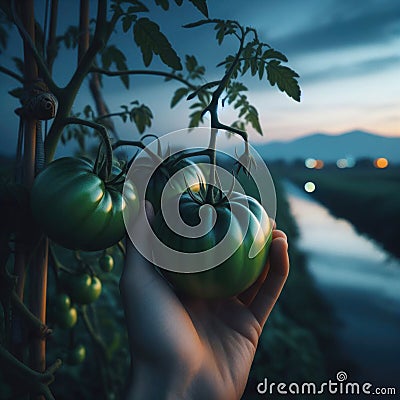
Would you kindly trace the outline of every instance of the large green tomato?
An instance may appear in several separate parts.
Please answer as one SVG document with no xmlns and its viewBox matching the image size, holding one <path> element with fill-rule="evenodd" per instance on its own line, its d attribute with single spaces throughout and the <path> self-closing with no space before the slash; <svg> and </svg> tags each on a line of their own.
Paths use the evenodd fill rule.
<svg viewBox="0 0 400 400">
<path fill-rule="evenodd" d="M 122 184 L 105 183 L 102 179 L 93 172 L 94 165 L 90 160 L 69 157 L 65 157 L 50 163 L 35 179 L 31 194 L 31 205 L 34 218 L 44 231 L 50 238 L 64 247 L 89 251 L 104 249 L 115 244 L 125 236 L 125 227 L 122 213 L 128 201 L 132 205 L 128 208 L 132 214 L 128 218 L 135 218 L 139 210 L 138 195 L 133 183 L 125 183 L 124 196 L 122 194 Z M 114 165 L 113 176 L 117 176 L 121 171 Z"/>
<path fill-rule="evenodd" d="M 143 173 L 143 169 L 150 171 L 154 168 L 154 164 L 151 159 L 144 158 L 139 160 L 135 164 L 133 175 L 135 183 L 142 194 L 146 189 L 145 198 L 151 202 L 155 213 L 160 210 L 162 193 L 165 188 L 169 178 L 179 171 L 185 168 L 183 174 L 176 177 L 170 190 L 166 192 L 165 198 L 167 201 L 172 198 L 185 192 L 188 186 L 190 187 L 193 192 L 198 192 L 200 188 L 200 182 L 205 182 L 204 176 L 201 170 L 195 163 L 188 159 L 183 159 L 175 164 L 176 156 L 171 156 L 155 169 L 146 187 L 144 187 L 144 183 L 141 179 Z"/>
<path fill-rule="evenodd" d="M 101 293 L 102 289 L 102 285 L 100 280 L 95 276 L 91 276 L 88 274 L 82 274 L 78 275 L 71 275 L 65 278 L 64 284 L 73 301 L 79 304 L 88 304 L 93 302 L 97 300 Z"/>
<path fill-rule="evenodd" d="M 206 235 L 196 238 L 184 237 L 172 231 L 167 225 L 160 211 L 156 216 L 154 226 L 155 231 L 159 239 L 167 246 L 181 252 L 194 253 L 211 249 L 227 235 L 230 243 L 238 246 L 236 251 L 226 260 L 213 268 L 200 272 L 179 273 L 161 269 L 162 273 L 178 291 L 197 297 L 208 298 L 224 298 L 237 295 L 251 286 L 259 277 L 265 266 L 272 237 L 272 227 L 266 212 L 259 202 L 253 198 L 233 191 L 229 199 L 218 203 L 213 206 L 216 212 L 216 220 L 213 226 L 211 219 L 204 218 L 203 222 L 209 224 Z M 186 192 L 181 197 L 179 203 L 179 211 L 182 219 L 187 225 L 195 226 L 200 223 L 199 212 L 205 202 L 197 202 Z M 230 207 L 234 204 L 242 209 L 247 218 L 247 224 L 243 224 L 243 220 L 239 220 Z M 252 244 L 255 240 L 261 244 L 259 251 L 252 259 L 249 255 Z M 231 223 L 231 228 L 227 230 Z"/>
</svg>

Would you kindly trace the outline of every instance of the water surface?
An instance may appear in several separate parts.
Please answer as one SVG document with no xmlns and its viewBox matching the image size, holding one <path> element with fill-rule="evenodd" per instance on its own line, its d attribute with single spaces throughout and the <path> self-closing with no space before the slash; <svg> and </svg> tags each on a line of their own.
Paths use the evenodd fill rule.
<svg viewBox="0 0 400 400">
<path fill-rule="evenodd" d="M 290 183 L 285 183 L 285 189 L 287 190 L 290 207 L 299 227 L 299 246 L 307 255 L 308 267 L 320 291 L 332 307 L 340 322 L 336 330 L 340 347 L 337 352 L 343 360 L 343 370 L 347 369 L 349 380 L 357 380 L 370 382 L 376 386 L 397 386 L 400 392 L 400 262 L 371 240 L 357 233 L 349 222 L 333 217 L 328 210 L 313 199 L 312 195 L 304 192 Z M 348 365 L 353 363 L 354 369 Z"/>
</svg>

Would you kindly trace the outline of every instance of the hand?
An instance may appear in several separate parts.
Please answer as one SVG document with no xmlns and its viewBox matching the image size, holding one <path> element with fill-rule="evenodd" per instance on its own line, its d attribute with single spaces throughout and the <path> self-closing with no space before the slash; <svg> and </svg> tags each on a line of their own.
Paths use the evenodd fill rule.
<svg viewBox="0 0 400 400">
<path fill-rule="evenodd" d="M 282 231 L 274 230 L 268 262 L 262 274 L 255 284 L 239 296 L 221 300 L 204 300 L 178 297 L 165 280 L 148 261 L 139 254 L 130 241 L 127 247 L 127 257 L 120 285 L 127 326 L 132 364 L 132 369 L 127 382 L 126 400 L 155 399 L 186 399 L 195 400 L 240 399 L 244 391 L 260 335 L 267 319 L 281 291 L 288 274 L 289 266 L 286 235 Z M 136 223 L 142 224 L 146 215 L 142 212 Z M 150 221 L 154 216 L 151 207 L 146 213 Z"/>
</svg>

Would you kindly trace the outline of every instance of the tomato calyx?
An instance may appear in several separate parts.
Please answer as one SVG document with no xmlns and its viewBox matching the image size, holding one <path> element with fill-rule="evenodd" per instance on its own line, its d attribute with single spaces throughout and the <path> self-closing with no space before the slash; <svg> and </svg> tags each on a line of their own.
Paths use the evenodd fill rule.
<svg viewBox="0 0 400 400">
<path fill-rule="evenodd" d="M 232 180 L 231 186 L 227 192 L 224 192 L 221 188 L 221 184 L 219 180 L 217 173 L 216 178 L 218 186 L 210 184 L 204 183 L 199 177 L 199 190 L 196 192 L 193 191 L 190 186 L 185 180 L 187 187 L 187 192 L 194 202 L 200 205 L 209 204 L 214 206 L 218 206 L 224 203 L 229 203 L 229 198 L 233 192 L 235 183 L 235 179 Z"/>
</svg>

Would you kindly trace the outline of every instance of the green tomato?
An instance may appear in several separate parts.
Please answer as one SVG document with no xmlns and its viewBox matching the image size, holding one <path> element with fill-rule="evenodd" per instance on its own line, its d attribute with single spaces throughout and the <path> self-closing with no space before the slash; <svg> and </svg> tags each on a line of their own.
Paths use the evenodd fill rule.
<svg viewBox="0 0 400 400">
<path fill-rule="evenodd" d="M 115 244 L 125 236 L 125 228 L 123 214 L 127 201 L 131 204 L 128 208 L 131 213 L 130 218 L 134 219 L 138 213 L 139 205 L 136 187 L 130 181 L 125 184 L 124 196 L 121 194 L 121 184 L 106 183 L 93 172 L 94 167 L 91 161 L 84 159 L 65 157 L 50 163 L 36 178 L 33 185 L 31 195 L 31 207 L 34 218 L 46 234 L 54 241 L 67 248 L 90 251 L 104 249 Z M 112 176 L 117 176 L 121 171 L 114 164 Z"/>
<path fill-rule="evenodd" d="M 77 314 L 77 310 L 73 307 L 72 307 L 68 309 L 61 309 L 57 311 L 56 317 L 56 321 L 61 328 L 65 329 L 69 329 L 73 327 L 77 322 L 78 315 Z"/>
<path fill-rule="evenodd" d="M 68 311 L 71 307 L 71 300 L 67 293 L 59 293 L 54 301 L 54 308 L 55 310 L 64 311 Z"/>
<path fill-rule="evenodd" d="M 180 273 L 161 269 L 162 273 L 177 290 L 195 297 L 208 298 L 225 298 L 237 295 L 251 286 L 257 279 L 265 267 L 270 245 L 272 238 L 272 228 L 267 213 L 258 201 L 251 197 L 239 193 L 233 192 L 228 201 L 226 199 L 213 206 L 216 212 L 216 220 L 214 226 L 211 219 L 204 218 L 202 222 L 209 224 L 206 235 L 196 238 L 183 237 L 169 229 L 160 211 L 156 216 L 154 226 L 158 238 L 167 246 L 181 252 L 194 253 L 211 249 L 228 234 L 230 243 L 238 246 L 237 250 L 225 261 L 211 269 L 202 272 Z M 206 202 L 195 202 L 189 194 L 185 193 L 181 197 L 179 203 L 179 212 L 184 222 L 189 225 L 194 226 L 200 223 L 199 210 Z M 242 206 L 248 218 L 248 231 L 233 213 L 229 205 L 235 203 L 238 207 Z M 255 238 L 263 245 L 255 257 L 249 258 L 249 252 Z M 246 201 L 248 202 L 247 208 L 243 207 Z M 227 230 L 231 222 L 231 229 Z M 265 226 L 260 226 L 262 221 Z"/>
<path fill-rule="evenodd" d="M 153 169 L 154 167 L 152 160 L 146 158 L 139 160 L 135 166 L 134 175 L 134 181 L 138 188 L 142 193 L 146 190 L 145 198 L 151 202 L 155 213 L 160 210 L 162 193 L 169 179 L 176 173 L 182 169 L 186 168 L 183 175 L 177 176 L 172 187 L 168 190 L 164 196 L 167 201 L 173 197 L 183 194 L 189 186 L 193 192 L 198 192 L 200 188 L 200 183 L 205 181 L 204 175 L 199 167 L 192 161 L 188 159 L 183 159 L 176 164 L 175 163 L 176 156 L 171 156 L 164 161 L 153 173 L 146 187 L 144 187 L 144 182 L 141 182 L 141 177 L 143 173 L 143 168 L 148 169 Z"/>
<path fill-rule="evenodd" d="M 114 266 L 114 260 L 112 256 L 108 254 L 105 254 L 100 257 L 99 262 L 100 268 L 105 272 L 110 272 L 113 270 Z"/>
<path fill-rule="evenodd" d="M 67 357 L 67 363 L 71 365 L 77 365 L 83 363 L 86 357 L 86 349 L 84 345 L 80 344 L 69 350 Z"/>
<path fill-rule="evenodd" d="M 88 274 L 81 274 L 79 275 L 72 275 L 66 278 L 65 284 L 68 291 L 73 301 L 79 304 L 88 304 L 93 302 L 97 300 L 101 293 L 102 289 L 102 285 L 100 279 L 95 276 L 91 276 Z"/>
</svg>

